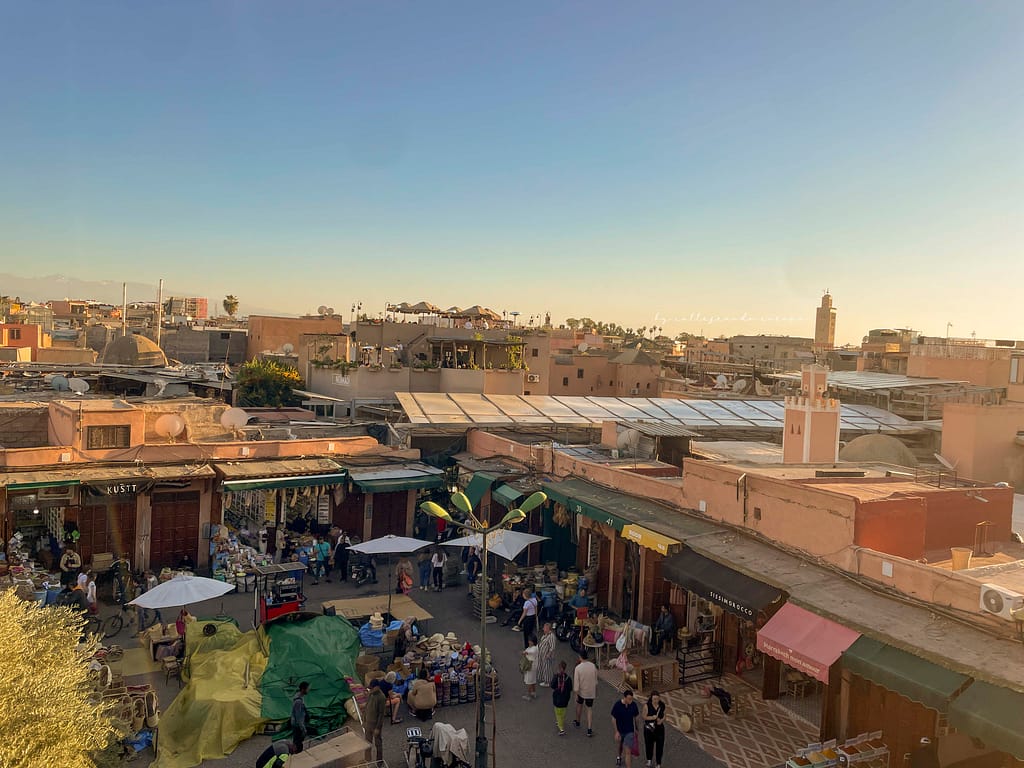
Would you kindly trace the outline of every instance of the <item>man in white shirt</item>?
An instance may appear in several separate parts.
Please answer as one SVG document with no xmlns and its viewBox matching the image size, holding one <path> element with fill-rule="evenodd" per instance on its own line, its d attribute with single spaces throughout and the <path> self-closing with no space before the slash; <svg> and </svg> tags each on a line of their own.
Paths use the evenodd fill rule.
<svg viewBox="0 0 1024 768">
<path fill-rule="evenodd" d="M 444 569 L 447 558 L 447 555 L 439 547 L 435 552 L 431 560 L 433 575 L 434 590 L 439 593 L 443 588 L 444 573 Z"/>
<path fill-rule="evenodd" d="M 536 597 L 530 593 L 529 589 L 523 589 L 524 603 L 522 613 L 514 629 L 523 632 L 524 643 L 524 647 L 529 647 L 529 638 L 535 634 L 538 608 L 538 602 Z"/>
<path fill-rule="evenodd" d="M 576 693 L 576 717 L 574 721 L 574 727 L 581 727 L 580 719 L 584 708 L 586 706 L 587 737 L 593 736 L 592 723 L 593 704 L 596 697 L 598 678 L 598 672 L 596 666 L 586 657 L 585 653 L 581 653 L 573 674 L 573 689 Z"/>
</svg>

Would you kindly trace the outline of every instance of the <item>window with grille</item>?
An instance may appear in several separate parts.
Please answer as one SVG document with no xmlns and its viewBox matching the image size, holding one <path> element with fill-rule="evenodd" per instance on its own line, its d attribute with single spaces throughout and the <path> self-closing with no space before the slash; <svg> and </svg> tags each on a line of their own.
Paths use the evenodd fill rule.
<svg viewBox="0 0 1024 768">
<path fill-rule="evenodd" d="M 95 426 L 86 428 L 86 435 L 87 449 L 92 450 L 122 448 L 130 447 L 131 430 L 130 425 L 111 425 L 107 426 Z"/>
</svg>

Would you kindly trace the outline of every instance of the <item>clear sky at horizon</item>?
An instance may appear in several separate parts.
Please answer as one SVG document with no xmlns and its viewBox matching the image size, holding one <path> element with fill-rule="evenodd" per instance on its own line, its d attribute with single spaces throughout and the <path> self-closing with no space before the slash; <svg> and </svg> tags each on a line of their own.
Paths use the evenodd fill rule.
<svg viewBox="0 0 1024 768">
<path fill-rule="evenodd" d="M 856 341 L 871 327 L 909 326 L 928 332 L 1024 338 L 1020 295 L 1024 274 L 1024 2 L 650 2 L 627 4 L 600 1 L 575 3 L 376 2 L 3 3 L 0 7 L 0 272 L 168 283 L 216 298 L 232 291 L 247 305 L 297 312 L 361 301 L 372 313 L 398 301 L 488 305 L 500 311 L 612 319 L 626 325 L 660 325 L 671 332 L 813 334 L 814 308 L 827 287 L 839 309 L 839 341 Z"/>
</svg>

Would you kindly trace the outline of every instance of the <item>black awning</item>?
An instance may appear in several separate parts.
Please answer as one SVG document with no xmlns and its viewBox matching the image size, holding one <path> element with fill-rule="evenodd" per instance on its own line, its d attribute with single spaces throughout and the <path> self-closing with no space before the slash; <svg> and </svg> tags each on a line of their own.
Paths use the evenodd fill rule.
<svg viewBox="0 0 1024 768">
<path fill-rule="evenodd" d="M 745 619 L 752 620 L 763 610 L 783 597 L 781 590 L 755 580 L 688 549 L 665 559 L 662 565 L 662 577 Z"/>
</svg>

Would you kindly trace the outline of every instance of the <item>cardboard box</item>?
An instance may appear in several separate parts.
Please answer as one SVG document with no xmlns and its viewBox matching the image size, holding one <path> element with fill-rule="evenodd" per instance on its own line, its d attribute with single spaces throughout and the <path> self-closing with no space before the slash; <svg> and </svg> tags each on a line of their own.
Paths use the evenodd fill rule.
<svg viewBox="0 0 1024 768">
<path fill-rule="evenodd" d="M 289 768 L 350 768 L 371 761 L 371 745 L 355 732 L 350 732 L 325 742 L 307 748 L 302 752 L 291 756 L 288 762 Z"/>
</svg>

